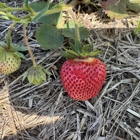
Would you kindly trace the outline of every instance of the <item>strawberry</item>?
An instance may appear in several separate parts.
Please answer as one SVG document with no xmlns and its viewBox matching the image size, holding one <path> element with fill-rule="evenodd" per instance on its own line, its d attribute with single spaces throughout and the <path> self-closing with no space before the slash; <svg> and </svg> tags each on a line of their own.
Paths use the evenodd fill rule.
<svg viewBox="0 0 140 140">
<path fill-rule="evenodd" d="M 4 52 L 3 50 L 2 57 L 3 57 L 1 62 L 1 59 L 0 62 L 0 71 L 1 73 L 6 75 L 10 74 L 14 72 L 20 67 L 21 61 L 20 57 L 17 55 L 15 54 L 17 53 L 9 52 Z"/>
<path fill-rule="evenodd" d="M 98 94 L 100 90 L 101 89 L 106 77 L 106 67 L 99 59 L 90 57 L 86 59 L 70 59 L 68 60 L 63 64 L 60 72 L 61 78 L 63 85 L 67 92 L 70 96 L 72 98 L 75 100 L 79 100 L 84 101 L 92 98 Z"/>
</svg>

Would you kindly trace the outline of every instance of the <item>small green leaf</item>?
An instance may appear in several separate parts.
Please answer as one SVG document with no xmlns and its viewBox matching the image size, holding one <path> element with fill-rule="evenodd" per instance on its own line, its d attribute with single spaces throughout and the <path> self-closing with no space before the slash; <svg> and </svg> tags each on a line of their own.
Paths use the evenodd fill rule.
<svg viewBox="0 0 140 140">
<path fill-rule="evenodd" d="M 88 56 L 88 53 L 83 50 L 82 50 L 80 54 L 80 56 L 84 57 Z"/>
<path fill-rule="evenodd" d="M 28 80 L 30 84 L 33 83 L 34 77 L 33 73 L 29 73 L 31 74 L 28 74 Z"/>
<path fill-rule="evenodd" d="M 0 2 L 0 7 L 3 8 L 7 8 L 8 6 L 4 3 Z"/>
<path fill-rule="evenodd" d="M 33 20 L 34 21 L 38 21 L 49 8 L 50 4 L 49 2 L 45 7 Z"/>
<path fill-rule="evenodd" d="M 70 21 L 66 24 L 64 26 L 62 30 L 62 33 L 63 35 L 72 39 L 75 40 L 76 36 L 75 31 L 75 26 L 73 21 L 72 20 Z M 87 29 L 86 29 L 82 23 L 78 22 L 79 32 L 81 40 L 83 40 L 83 39 L 88 37 L 88 33 L 89 34 Z"/>
<path fill-rule="evenodd" d="M 43 70 L 41 70 L 41 79 L 43 79 L 43 81 L 46 81 L 46 72 L 45 74 Z"/>
<path fill-rule="evenodd" d="M 52 14 L 45 16 L 41 17 L 39 20 L 39 22 L 46 24 L 53 25 L 59 24 L 57 23 L 60 22 L 62 19 L 62 13 L 54 13 L 56 14 Z"/>
<path fill-rule="evenodd" d="M 15 16 L 10 12 L 7 12 L 7 17 L 12 20 L 16 21 L 20 21 L 20 18 L 19 18 Z"/>
<path fill-rule="evenodd" d="M 92 50 L 92 45 L 91 44 L 87 44 L 83 46 L 83 50 L 86 52 L 88 52 Z"/>
<path fill-rule="evenodd" d="M 13 53 L 21 58 L 26 59 L 26 58 L 23 54 L 19 52 L 17 52 Z"/>
<path fill-rule="evenodd" d="M 48 70 L 44 69 L 43 69 L 46 74 L 48 75 L 52 75 Z"/>
<path fill-rule="evenodd" d="M 32 9 L 36 12 L 39 12 L 43 10 L 41 9 L 43 9 L 49 4 L 45 2 L 33 2 L 29 4 Z"/>
<path fill-rule="evenodd" d="M 61 46 L 63 43 L 64 38 L 63 37 L 60 31 L 61 30 L 59 30 L 54 26 L 43 24 L 45 25 L 43 25 L 37 30 L 36 35 L 37 40 L 41 46 L 42 47 L 46 49 L 55 49 Z"/>
<path fill-rule="evenodd" d="M 28 8 L 28 0 L 24 0 L 23 2 L 25 7 Z"/>
<path fill-rule="evenodd" d="M 4 38 L 5 38 L 6 43 L 8 44 L 8 34 L 6 33 Z M 12 39 L 10 37 L 10 45 L 12 43 Z"/>
<path fill-rule="evenodd" d="M 27 70 L 23 75 L 22 81 L 24 81 L 28 74 Z"/>
<path fill-rule="evenodd" d="M 105 12 L 111 19 L 115 18 L 116 19 L 123 19 L 123 18 L 128 16 L 127 12 L 126 11 L 126 4 L 127 4 L 126 0 L 119 0 L 121 1 L 115 0 L 108 0 L 104 2 L 102 2 L 102 6 Z"/>
<path fill-rule="evenodd" d="M 102 52 L 98 50 L 96 51 L 90 52 L 89 55 L 90 56 L 92 57 L 97 55 Z"/>
<path fill-rule="evenodd" d="M 36 80 L 39 82 L 41 79 L 40 73 L 38 71 L 35 76 Z"/>
<path fill-rule="evenodd" d="M 4 16 L 8 15 L 4 12 L 0 11 L 0 15 L 6 15 Z"/>
<path fill-rule="evenodd" d="M 136 28 L 134 31 L 135 34 L 139 35 L 140 28 Z"/>
<path fill-rule="evenodd" d="M 73 43 L 69 42 L 70 46 L 70 48 L 74 51 L 75 51 L 75 47 Z"/>
<path fill-rule="evenodd" d="M 2 48 L 3 50 L 3 46 L 7 46 L 7 44 L 5 42 L 1 41 L 0 40 L 0 45 Z"/>
<path fill-rule="evenodd" d="M 7 16 L 2 16 L 0 17 L 6 20 L 10 20 L 11 19 Z"/>
<path fill-rule="evenodd" d="M 134 31 L 135 34 L 140 35 L 139 31 L 140 33 L 140 19 L 138 22 L 138 26 Z"/>
<path fill-rule="evenodd" d="M 140 12 L 140 0 L 128 0 L 129 2 L 127 4 L 128 7 L 132 10 L 136 12 Z"/>
<path fill-rule="evenodd" d="M 63 9 L 63 7 L 67 8 L 67 5 L 62 1 L 52 7 L 52 9 Z"/>
<path fill-rule="evenodd" d="M 79 54 L 72 50 L 67 50 L 67 53 L 74 54 L 72 55 L 79 56 Z"/>
<path fill-rule="evenodd" d="M 75 43 L 74 47 L 75 45 L 75 50 L 77 53 L 81 53 L 82 47 L 81 42 L 77 39 L 75 39 Z"/>
<path fill-rule="evenodd" d="M 12 44 L 12 48 L 15 50 L 20 51 L 27 51 L 28 50 L 27 47 L 19 44 Z"/>
<path fill-rule="evenodd" d="M 68 53 L 64 51 L 62 51 L 62 55 L 66 58 L 70 59 L 74 59 L 75 57 L 75 55 Z"/>
</svg>

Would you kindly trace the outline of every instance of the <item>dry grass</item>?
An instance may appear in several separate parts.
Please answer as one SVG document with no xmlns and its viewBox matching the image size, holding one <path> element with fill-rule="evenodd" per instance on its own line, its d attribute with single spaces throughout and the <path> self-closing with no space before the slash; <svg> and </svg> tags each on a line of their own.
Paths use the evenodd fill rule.
<svg viewBox="0 0 140 140">
<path fill-rule="evenodd" d="M 132 33 L 133 28 L 115 28 L 114 22 L 112 23 L 114 28 L 110 29 L 99 28 L 93 29 L 90 28 L 90 35 L 87 40 L 90 44 L 94 39 L 95 43 L 93 48 L 103 50 L 99 57 L 107 65 L 107 77 L 103 88 L 98 96 L 88 101 L 82 102 L 72 100 L 63 89 L 60 79 L 59 71 L 61 66 L 64 61 L 59 50 L 51 51 L 42 50 L 34 37 L 34 32 L 38 25 L 33 23 L 28 26 L 28 32 L 29 42 L 38 63 L 44 66 L 45 68 L 50 70 L 54 74 L 46 80 L 48 81 L 38 86 L 29 85 L 27 81 L 22 82 L 22 76 L 25 70 L 31 66 L 32 64 L 28 54 L 25 53 L 28 61 L 22 60 L 22 64 L 19 70 L 11 75 L 8 76 L 0 75 L 0 139 L 5 140 L 80 140 L 140 140 L 140 38 Z M 18 25 L 13 32 L 13 42 L 18 43 L 23 43 L 22 26 Z M 1 40 L 3 40 L 4 35 L 10 27 L 11 21 L 5 21 L 0 19 Z M 16 3 L 12 1 L 7 1 L 6 2 L 11 5 Z"/>
</svg>

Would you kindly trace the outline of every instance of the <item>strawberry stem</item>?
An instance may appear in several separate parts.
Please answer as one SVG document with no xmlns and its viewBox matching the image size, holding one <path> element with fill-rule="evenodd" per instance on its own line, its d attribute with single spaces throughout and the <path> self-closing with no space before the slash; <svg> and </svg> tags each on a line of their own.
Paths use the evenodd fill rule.
<svg viewBox="0 0 140 140">
<path fill-rule="evenodd" d="M 24 23 L 23 27 L 24 37 L 25 43 L 31 58 L 33 63 L 33 66 L 36 67 L 37 65 L 37 64 L 34 57 L 29 45 L 28 40 L 26 33 L 26 25 Z"/>
<path fill-rule="evenodd" d="M 4 12 L 7 11 L 5 12 L 9 11 L 7 12 L 20 11 L 24 11 L 28 12 L 28 10 L 24 8 L 16 7 L 8 7 L 0 10 Z"/>
<path fill-rule="evenodd" d="M 68 10 L 69 14 L 72 16 L 74 23 L 75 27 L 75 31 L 76 35 L 78 41 L 80 42 L 80 37 L 79 30 L 76 18 L 72 9 L 72 7 L 69 9 Z"/>
<path fill-rule="evenodd" d="M 8 31 L 7 38 L 6 39 L 8 47 L 7 49 L 8 51 L 11 47 L 11 34 L 13 29 L 16 24 L 16 22 L 15 22 L 13 23 L 12 23 Z"/>
<path fill-rule="evenodd" d="M 44 16 L 52 14 L 58 13 L 62 11 L 67 11 L 72 8 L 65 4 L 61 5 L 60 7 L 47 10 L 42 16 Z"/>
</svg>

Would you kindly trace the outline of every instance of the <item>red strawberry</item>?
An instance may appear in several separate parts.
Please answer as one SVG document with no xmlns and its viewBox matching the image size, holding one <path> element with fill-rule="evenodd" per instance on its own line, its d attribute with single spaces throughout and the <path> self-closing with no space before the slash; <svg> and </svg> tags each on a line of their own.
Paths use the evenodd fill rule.
<svg viewBox="0 0 140 140">
<path fill-rule="evenodd" d="M 104 64 L 98 59 L 89 57 L 90 58 L 84 59 L 70 59 L 68 60 L 63 64 L 60 72 L 61 78 L 63 85 L 67 92 L 70 96 L 72 98 L 75 100 L 79 100 L 84 101 L 92 98 L 98 94 L 100 90 L 101 89 L 106 77 L 106 68 Z"/>
</svg>

